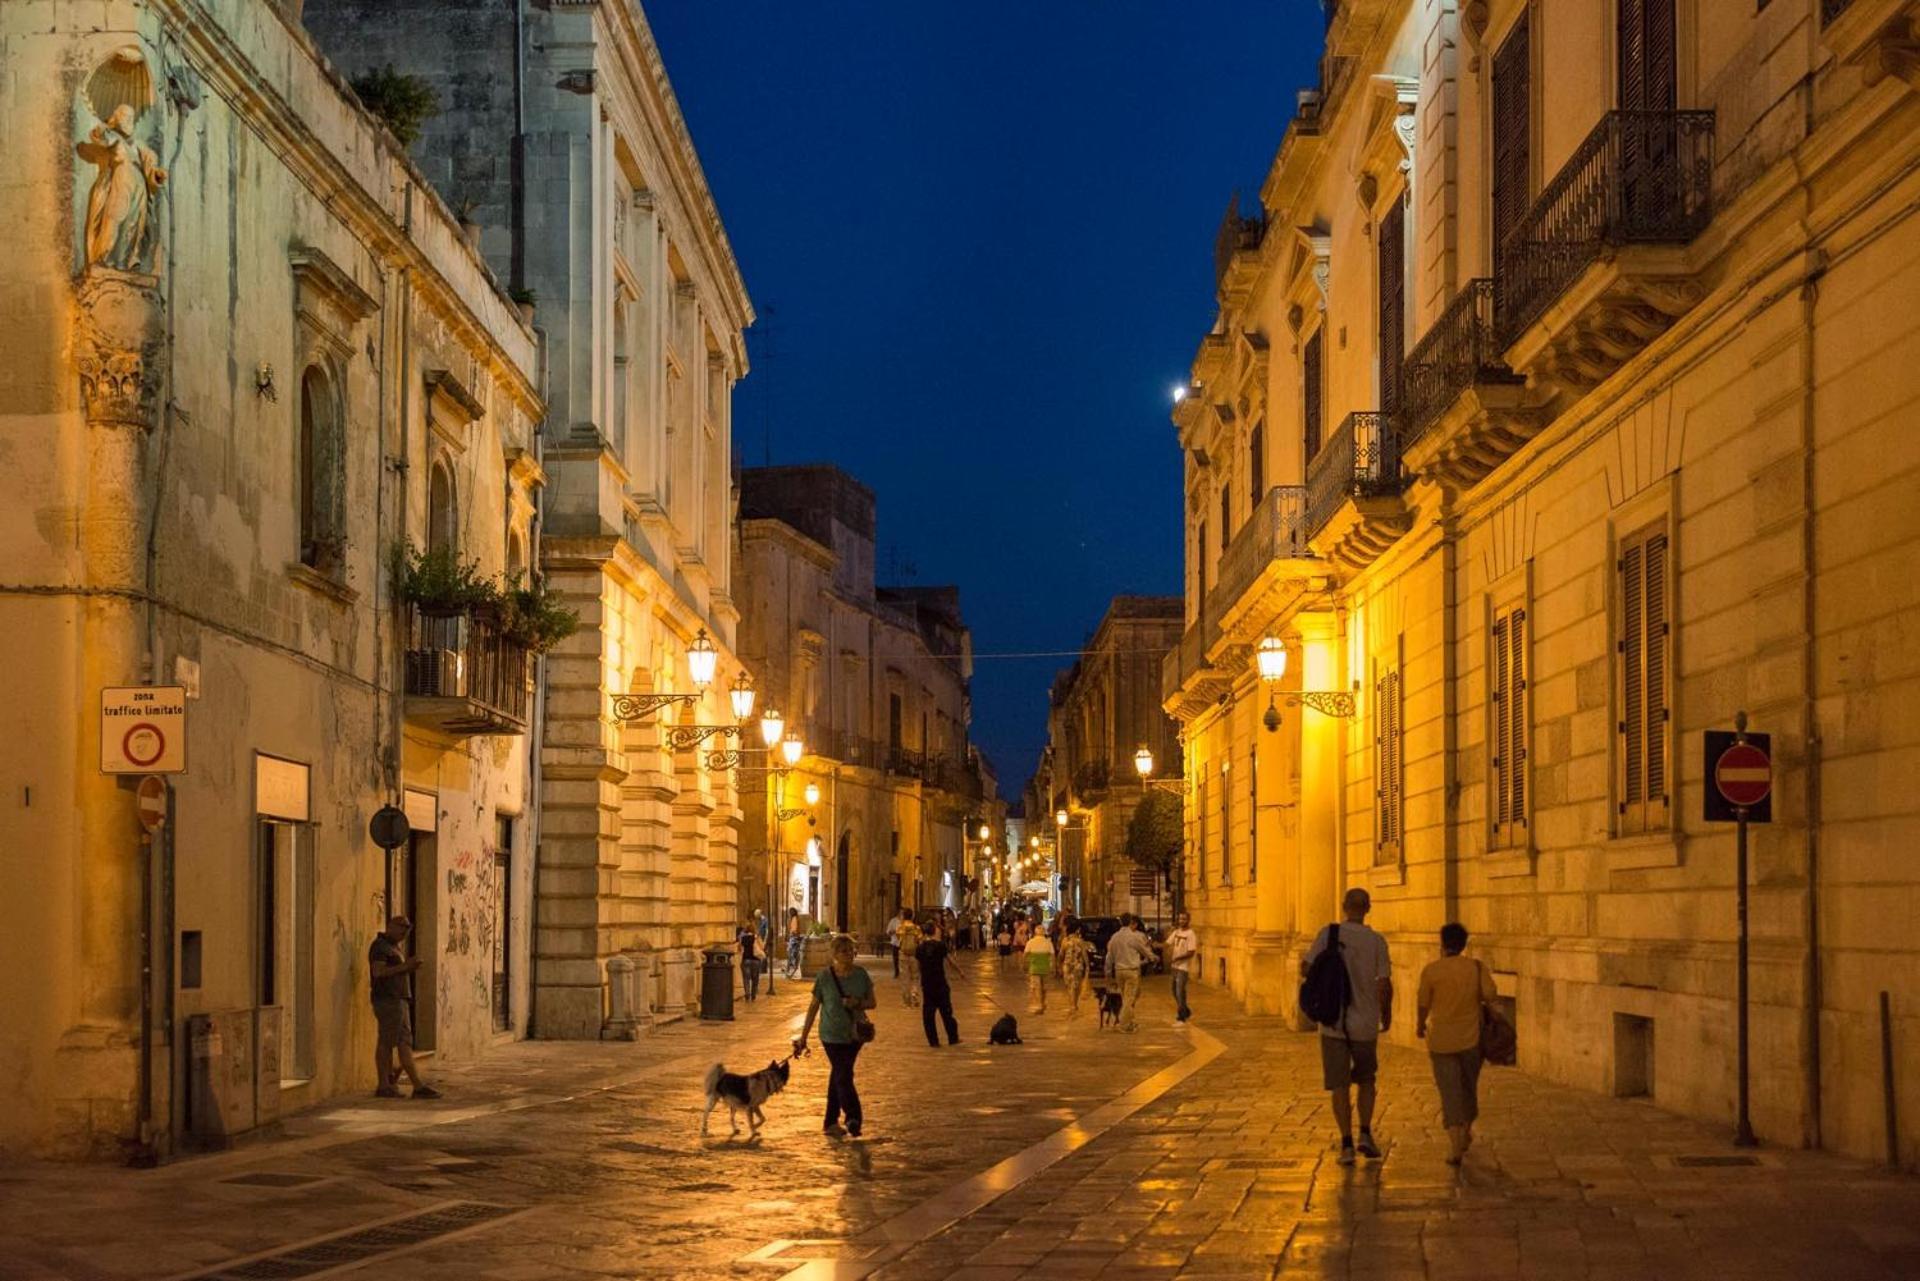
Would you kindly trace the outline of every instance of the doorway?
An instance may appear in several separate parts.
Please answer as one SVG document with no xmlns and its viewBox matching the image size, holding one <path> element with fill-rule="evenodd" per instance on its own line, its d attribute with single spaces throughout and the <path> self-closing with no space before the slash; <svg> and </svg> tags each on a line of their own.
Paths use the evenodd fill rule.
<svg viewBox="0 0 1920 1281">
<path fill-rule="evenodd" d="M 257 1005 L 280 1008 L 278 1055 L 281 1082 L 287 1083 L 309 1080 L 313 1074 L 314 873 L 312 828 L 307 824 L 261 819 L 257 839 L 260 938 L 258 944 Z"/>
<path fill-rule="evenodd" d="M 388 852 L 386 887 L 387 916 L 406 916 L 414 925 L 402 947 L 406 960 L 420 959 L 422 966 L 410 976 L 408 1003 L 415 1050 L 428 1051 L 435 1047 L 434 1025 L 435 1019 L 434 984 L 436 965 L 433 877 L 436 864 L 436 838 L 431 831 L 412 830 L 406 843 Z"/>
</svg>

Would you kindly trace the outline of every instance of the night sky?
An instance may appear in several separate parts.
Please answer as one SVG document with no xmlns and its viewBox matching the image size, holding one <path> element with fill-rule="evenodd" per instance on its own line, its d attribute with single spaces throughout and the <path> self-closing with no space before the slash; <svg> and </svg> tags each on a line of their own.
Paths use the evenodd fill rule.
<svg viewBox="0 0 1920 1281">
<path fill-rule="evenodd" d="M 973 734 L 997 766 L 1003 795 L 1016 796 L 1045 741 L 1045 690 L 1071 658 L 994 659 L 996 653 L 1071 650 L 1085 642 L 1113 594 L 1180 591 L 1180 461 L 1168 401 L 1214 316 L 1211 242 L 1230 195 L 1254 202 L 1299 90 L 1312 83 L 1324 25 L 1313 0 L 649 0 L 646 7 L 760 318 L 748 337 L 754 369 L 736 393 L 735 444 L 743 465 L 832 461 L 877 491 L 882 582 L 958 583 L 976 651 Z"/>
</svg>

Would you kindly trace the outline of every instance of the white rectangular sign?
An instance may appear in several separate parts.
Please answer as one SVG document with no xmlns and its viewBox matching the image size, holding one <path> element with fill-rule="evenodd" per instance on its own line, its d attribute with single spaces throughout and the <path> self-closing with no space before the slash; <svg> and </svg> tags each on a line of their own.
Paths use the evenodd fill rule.
<svg viewBox="0 0 1920 1281">
<path fill-rule="evenodd" d="M 300 763 L 256 753 L 256 813 L 262 816 L 301 822 L 310 820 L 309 767 Z"/>
<path fill-rule="evenodd" d="M 186 690 L 177 686 L 104 688 L 101 695 L 101 769 L 108 774 L 169 774 L 187 771 L 186 732 Z"/>
</svg>

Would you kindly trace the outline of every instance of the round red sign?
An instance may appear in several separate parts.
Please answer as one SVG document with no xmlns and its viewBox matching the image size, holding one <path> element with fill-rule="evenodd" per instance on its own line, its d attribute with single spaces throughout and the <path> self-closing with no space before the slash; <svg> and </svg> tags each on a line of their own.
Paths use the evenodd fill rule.
<svg viewBox="0 0 1920 1281">
<path fill-rule="evenodd" d="M 156 830 L 164 825 L 166 818 L 167 785 L 160 776 L 149 775 L 142 778 L 136 790 L 138 816 L 142 825 L 151 831 Z"/>
<path fill-rule="evenodd" d="M 135 765 L 143 767 L 151 766 L 165 754 L 166 744 L 164 732 L 156 725 L 148 721 L 137 721 L 123 734 L 122 749 L 123 755 Z"/>
<path fill-rule="evenodd" d="M 1757 805 L 1767 797 L 1771 788 L 1771 764 L 1768 755 L 1753 743 L 1736 743 L 1721 754 L 1716 764 L 1714 778 L 1716 787 L 1729 803 L 1737 807 L 1749 808 Z"/>
</svg>

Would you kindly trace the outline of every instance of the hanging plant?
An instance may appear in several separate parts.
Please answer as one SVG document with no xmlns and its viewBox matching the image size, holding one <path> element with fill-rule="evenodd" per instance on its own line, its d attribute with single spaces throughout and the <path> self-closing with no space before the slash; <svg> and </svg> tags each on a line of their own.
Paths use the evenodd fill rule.
<svg viewBox="0 0 1920 1281">
<path fill-rule="evenodd" d="M 401 597 L 428 615 L 449 615 L 478 610 L 499 610 L 504 604 L 501 591 L 495 580 L 480 573 L 477 561 L 463 561 L 449 548 L 436 548 L 422 551 L 407 544 L 395 549 L 395 574 Z"/>
<path fill-rule="evenodd" d="M 508 584 L 504 594 L 503 630 L 506 636 L 536 653 L 545 653 L 579 629 L 579 612 L 565 606 L 558 595 L 543 582 L 529 586 L 521 586 L 517 574 Z"/>
</svg>

